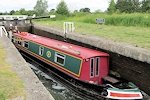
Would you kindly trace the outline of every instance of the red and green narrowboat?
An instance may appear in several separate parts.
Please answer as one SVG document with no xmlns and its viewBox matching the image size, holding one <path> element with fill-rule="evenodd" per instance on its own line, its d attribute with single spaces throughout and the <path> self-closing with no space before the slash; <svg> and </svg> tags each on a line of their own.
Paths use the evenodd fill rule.
<svg viewBox="0 0 150 100">
<path fill-rule="evenodd" d="M 27 53 L 32 56 L 37 58 L 42 61 L 54 67 L 58 70 L 74 78 L 79 80 L 90 84 L 103 85 L 103 79 L 108 76 L 109 70 L 109 54 L 102 52 L 79 46 L 64 42 L 39 36 L 25 32 L 20 32 L 22 33 L 14 33 L 12 39 L 17 48 Z M 105 93 L 106 98 L 117 99 L 142 99 L 143 97 L 139 89 L 132 87 L 129 89 L 120 89 L 115 87 L 111 85 L 110 84 L 108 88 L 106 88 L 107 96 Z M 134 88 L 134 91 L 133 92 L 133 88 Z"/>
</svg>

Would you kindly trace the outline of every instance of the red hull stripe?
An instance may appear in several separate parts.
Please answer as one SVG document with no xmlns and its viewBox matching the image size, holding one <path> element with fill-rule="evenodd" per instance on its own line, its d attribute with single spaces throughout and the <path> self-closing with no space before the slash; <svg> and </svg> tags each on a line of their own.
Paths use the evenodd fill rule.
<svg viewBox="0 0 150 100">
<path fill-rule="evenodd" d="M 128 94 L 118 93 L 114 93 L 110 92 L 110 96 L 115 97 L 140 97 L 140 94 Z"/>
</svg>

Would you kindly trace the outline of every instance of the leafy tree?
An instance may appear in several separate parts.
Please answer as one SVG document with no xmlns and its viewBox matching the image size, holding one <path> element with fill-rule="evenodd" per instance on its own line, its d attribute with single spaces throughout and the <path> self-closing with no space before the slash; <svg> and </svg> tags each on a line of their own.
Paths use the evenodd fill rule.
<svg viewBox="0 0 150 100">
<path fill-rule="evenodd" d="M 140 4 L 139 0 L 128 0 L 127 4 L 126 2 L 128 8 L 127 11 L 128 13 L 139 12 L 140 10 Z"/>
<path fill-rule="evenodd" d="M 124 5 L 125 0 L 117 0 L 116 5 L 116 9 L 121 12 L 123 12 L 123 8 L 122 8 Z"/>
<path fill-rule="evenodd" d="M 80 12 L 90 12 L 90 9 L 88 8 L 82 8 L 81 7 Z"/>
<path fill-rule="evenodd" d="M 12 15 L 16 12 L 13 10 L 12 10 L 10 11 L 10 15 Z"/>
<path fill-rule="evenodd" d="M 133 5 L 133 0 L 126 0 L 125 5 L 126 3 L 125 7 L 126 6 L 125 12 L 130 13 L 136 12 L 134 10 L 134 5 L 133 7 L 134 3 Z"/>
<path fill-rule="evenodd" d="M 21 15 L 20 11 L 18 10 L 16 11 L 15 12 L 13 15 Z"/>
<path fill-rule="evenodd" d="M 26 15 L 31 16 L 32 16 L 37 13 L 33 10 L 28 10 L 26 13 Z"/>
<path fill-rule="evenodd" d="M 21 10 L 13 11 L 16 12 L 12 14 L 15 15 L 26 15 L 31 16 L 37 13 L 33 10 L 26 10 L 23 8 L 19 9 Z M 10 13 L 11 13 L 11 12 L 10 11 Z"/>
<path fill-rule="evenodd" d="M 142 12 L 150 12 L 150 0 L 143 0 L 142 3 Z"/>
<path fill-rule="evenodd" d="M 126 0 L 118 0 L 116 4 L 116 9 L 120 11 L 121 12 L 128 12 L 128 9 L 130 9 L 130 5 L 131 6 L 129 3 L 131 3 Z M 128 7 L 129 7 L 129 8 L 128 8 Z"/>
<path fill-rule="evenodd" d="M 115 0 L 111 0 L 110 5 L 109 3 L 108 11 L 109 13 L 113 13 L 116 12 L 116 5 L 114 1 Z"/>
<path fill-rule="evenodd" d="M 55 13 L 55 9 L 51 9 L 50 12 L 50 14 L 54 14 Z"/>
<path fill-rule="evenodd" d="M 140 7 L 141 9 L 140 5 L 141 7 L 141 2 L 138 0 L 133 0 L 132 3 L 133 1 L 133 5 L 132 5 L 134 9 L 134 12 L 140 12 Z"/>
<path fill-rule="evenodd" d="M 48 9 L 47 11 L 48 7 L 48 2 L 45 0 L 37 0 L 36 4 L 34 8 L 35 11 L 37 16 L 43 16 L 48 14 Z"/>
<path fill-rule="evenodd" d="M 116 9 L 120 11 L 121 12 L 131 13 L 135 12 L 139 12 L 140 8 L 140 4 L 139 0 L 118 0 L 116 4 Z"/>
<path fill-rule="evenodd" d="M 21 15 L 27 15 L 27 11 L 23 8 L 22 7 L 19 11 Z"/>
<path fill-rule="evenodd" d="M 57 5 L 56 12 L 57 13 L 63 15 L 69 15 L 69 11 L 67 5 L 64 1 L 65 0 L 61 0 L 61 2 Z"/>
</svg>

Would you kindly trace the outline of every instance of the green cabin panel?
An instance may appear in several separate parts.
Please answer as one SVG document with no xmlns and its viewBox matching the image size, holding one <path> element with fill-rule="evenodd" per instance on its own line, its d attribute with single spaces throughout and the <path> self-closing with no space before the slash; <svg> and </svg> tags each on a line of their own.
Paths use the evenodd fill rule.
<svg viewBox="0 0 150 100">
<path fill-rule="evenodd" d="M 79 74 L 80 67 L 81 61 L 81 60 L 70 56 L 66 56 L 65 66 L 67 70 L 68 69 L 73 72 L 77 74 Z"/>
<path fill-rule="evenodd" d="M 63 53 L 61 52 L 56 51 L 54 50 L 43 46 L 44 48 L 44 52 L 42 56 L 44 58 L 52 62 L 57 64 L 62 67 L 63 68 L 68 70 L 76 74 L 79 74 L 80 69 L 81 65 L 80 67 L 81 63 L 81 60 L 76 58 L 76 57 L 71 56 Z M 62 54 L 66 56 L 65 58 L 65 62 L 64 66 L 58 64 L 59 63 L 54 62 L 55 56 L 55 52 Z M 29 42 L 29 50 L 34 53 L 39 55 L 39 48 L 41 45 L 31 42 Z"/>
<path fill-rule="evenodd" d="M 39 45 L 34 44 L 36 43 L 29 42 L 29 50 L 34 53 L 39 55 Z"/>
</svg>

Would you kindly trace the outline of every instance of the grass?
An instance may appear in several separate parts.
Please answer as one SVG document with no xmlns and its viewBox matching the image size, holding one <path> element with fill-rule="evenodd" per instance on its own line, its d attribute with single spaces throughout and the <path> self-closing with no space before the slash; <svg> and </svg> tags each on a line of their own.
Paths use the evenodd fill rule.
<svg viewBox="0 0 150 100">
<path fill-rule="evenodd" d="M 11 70 L 11 66 L 5 61 L 5 57 L 6 53 L 2 47 L 2 45 L 0 45 L 0 100 L 4 100 L 8 99 L 8 100 L 10 99 L 11 100 L 17 97 L 24 97 L 24 88 L 23 83 L 17 75 Z"/>
<path fill-rule="evenodd" d="M 122 26 L 135 26 L 146 27 L 150 27 L 150 14 L 148 13 L 138 13 L 126 14 L 122 13 L 118 14 L 114 14 L 98 13 L 83 13 L 79 12 L 81 13 L 74 13 L 69 16 L 71 17 L 68 17 L 60 15 L 55 15 L 57 16 L 55 20 L 60 21 L 60 20 L 64 20 L 73 21 L 86 23 L 95 24 L 95 19 L 98 18 L 105 18 L 105 25 L 109 25 Z"/>
<path fill-rule="evenodd" d="M 102 13 L 100 14 L 87 14 L 82 16 L 81 14 L 78 14 L 73 17 L 68 18 L 72 21 L 75 20 L 79 22 L 88 23 L 95 24 L 95 19 L 98 18 L 105 18 L 105 25 L 109 25 L 122 26 L 136 26 L 149 27 L 150 25 L 150 14 L 135 13 L 131 14 L 111 14 L 113 15 L 107 14 Z"/>
<path fill-rule="evenodd" d="M 123 26 L 119 26 L 105 25 L 101 25 L 89 23 L 80 22 L 77 20 L 73 17 L 75 24 L 75 32 L 79 33 L 80 34 L 86 35 L 97 36 L 112 40 L 114 41 L 127 43 L 135 46 L 143 48 L 150 49 L 150 31 L 149 27 L 129 26 L 131 27 Z M 37 24 L 50 26 L 51 27 L 63 30 L 63 22 L 68 20 L 60 20 L 52 21 L 45 19 L 47 20 L 44 20 L 36 21 Z M 68 19 L 70 20 L 71 18 Z"/>
</svg>

